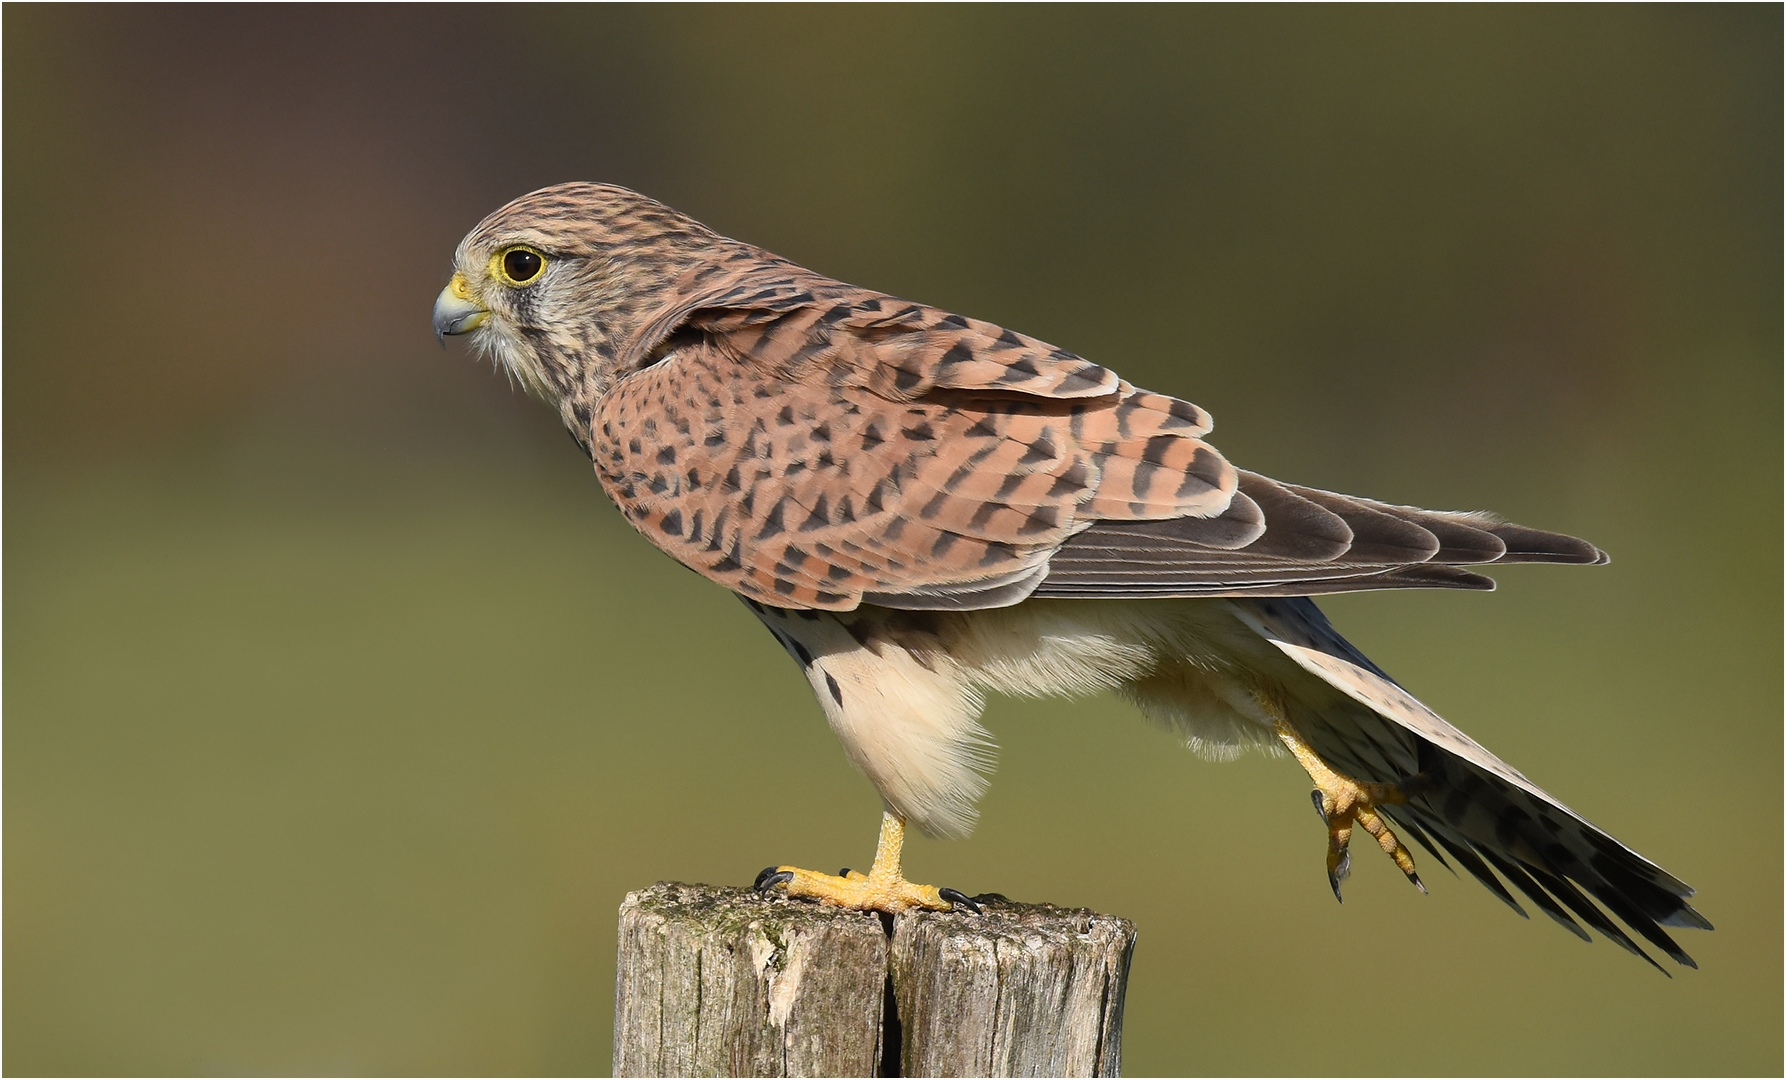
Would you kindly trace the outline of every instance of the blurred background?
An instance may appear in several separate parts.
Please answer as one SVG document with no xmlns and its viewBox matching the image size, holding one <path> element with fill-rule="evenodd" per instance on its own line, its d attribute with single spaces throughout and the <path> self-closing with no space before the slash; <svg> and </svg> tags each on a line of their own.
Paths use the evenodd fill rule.
<svg viewBox="0 0 1786 1080">
<path fill-rule="evenodd" d="M 1516 918 L 1474 883 L 1426 866 L 1423 898 L 1382 858 L 1360 857 L 1343 908 L 1329 895 L 1305 777 L 1287 760 L 1202 763 L 1116 700 L 991 704 L 1001 764 L 971 841 L 913 841 L 906 864 L 914 879 L 1116 912 L 1140 924 L 1124 1046 L 1129 1073 L 1777 1074 L 1782 1069 L 1781 330 L 1782 11 L 1777 6 L 1526 8 L 292 8 L 8 6 L 4 14 L 5 1071 L 9 1073 L 605 1073 L 609 1063 L 616 905 L 655 879 L 747 883 L 764 864 L 861 865 L 871 856 L 879 800 L 849 767 L 793 665 L 739 603 L 654 551 L 610 507 L 553 413 L 428 328 L 455 242 L 489 210 L 535 187 L 572 178 L 620 182 L 823 273 L 1019 328 L 1210 408 L 1229 458 L 1283 479 L 1430 507 L 1479 508 L 1589 537 L 1615 556 L 1607 569 L 1510 568 L 1496 594 L 1353 595 L 1324 605 L 1350 637 L 1435 708 L 1618 837 L 1694 885 L 1717 933 L 1682 933 L 1702 969 L 1664 978 L 1612 945 Z"/>
</svg>

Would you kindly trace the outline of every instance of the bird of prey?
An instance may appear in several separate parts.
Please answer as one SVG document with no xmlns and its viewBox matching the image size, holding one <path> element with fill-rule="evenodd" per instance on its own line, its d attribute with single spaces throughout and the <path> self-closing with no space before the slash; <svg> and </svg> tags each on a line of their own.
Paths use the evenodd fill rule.
<svg viewBox="0 0 1786 1080">
<path fill-rule="evenodd" d="M 849 757 L 883 796 L 885 810 L 872 869 L 832 875 L 782 865 L 765 870 L 758 886 L 857 910 L 947 909 L 970 898 L 903 878 L 899 859 L 906 825 L 946 838 L 969 832 L 992 746 L 978 719 L 984 694 L 1071 695 L 1114 689 L 1208 756 L 1229 758 L 1250 747 L 1283 747 L 1308 772 L 1327 833 L 1326 877 L 1338 898 L 1356 826 L 1424 891 L 1403 836 L 1474 877 L 1522 916 L 1516 893 L 1584 940 L 1589 926 L 1655 965 L 1618 921 L 1680 964 L 1693 963 L 1663 927 L 1711 927 L 1686 901 L 1694 890 L 1567 808 L 1420 702 L 1336 632 L 1309 597 L 1362 589 L 1493 588 L 1478 567 L 1519 562 L 1599 564 L 1608 558 L 1585 540 L 1508 523 L 1490 514 L 1424 510 L 1284 483 L 1232 466 L 1206 439 L 1212 418 L 1191 402 L 1136 387 L 1102 365 L 1007 328 L 834 280 L 710 229 L 656 201 L 618 186 L 573 182 L 532 192 L 491 213 L 462 240 L 432 316 L 438 335 L 462 335 L 558 411 L 609 495 L 638 533 L 689 568 L 735 592 L 797 662 Z"/>
</svg>

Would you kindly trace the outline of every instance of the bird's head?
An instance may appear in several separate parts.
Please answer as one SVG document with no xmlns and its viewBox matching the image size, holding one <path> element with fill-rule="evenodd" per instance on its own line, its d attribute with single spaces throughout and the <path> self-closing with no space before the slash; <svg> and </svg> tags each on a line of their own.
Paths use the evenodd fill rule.
<svg viewBox="0 0 1786 1080">
<path fill-rule="evenodd" d="M 545 188 L 516 199 L 485 218 L 461 241 L 455 255 L 455 272 L 433 306 L 433 325 L 437 335 L 468 335 L 469 342 L 546 400 L 562 406 L 568 399 L 592 399 L 604 392 L 629 344 L 674 294 L 678 283 L 721 238 L 682 214 L 623 187 L 571 182 Z"/>
</svg>

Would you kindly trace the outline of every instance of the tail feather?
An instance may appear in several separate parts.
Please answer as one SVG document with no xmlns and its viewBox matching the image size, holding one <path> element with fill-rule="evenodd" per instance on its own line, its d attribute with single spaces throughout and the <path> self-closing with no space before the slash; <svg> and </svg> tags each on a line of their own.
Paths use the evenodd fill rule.
<svg viewBox="0 0 1786 1080">
<path fill-rule="evenodd" d="M 1546 872 L 1528 864 L 1524 869 L 1556 897 L 1561 900 L 1583 920 L 1634 954 L 1640 956 L 1666 974 L 1615 922 L 1598 908 L 1569 880 Z M 1608 890 L 1601 893 L 1609 907 L 1622 912 L 1621 916 L 1632 928 L 1683 966 L 1696 967 L 1694 961 L 1651 921 L 1624 902 L 1620 894 Z"/>
<path fill-rule="evenodd" d="M 1494 851 L 1483 849 L 1480 854 L 1509 882 L 1556 922 L 1584 941 L 1592 941 L 1591 936 L 1575 922 L 1564 908 L 1541 887 L 1526 871 L 1524 867 Z"/>
<path fill-rule="evenodd" d="M 1433 838 L 1440 844 L 1481 884 L 1522 918 L 1529 919 L 1529 915 L 1511 894 L 1482 859 L 1466 841 L 1448 836 L 1443 830 L 1436 827 L 1431 830 Z M 1388 814 L 1398 827 L 1406 829 L 1414 819 L 1389 809 Z"/>
<path fill-rule="evenodd" d="M 1291 720 L 1320 756 L 1359 779 L 1401 785 L 1408 795 L 1406 803 L 1382 808 L 1392 821 L 1431 851 L 1434 840 L 1499 899 L 1524 914 L 1495 873 L 1570 932 L 1587 939 L 1590 927 L 1652 964 L 1656 963 L 1618 922 L 1683 966 L 1697 966 L 1662 927 L 1710 928 L 1710 923 L 1687 903 L 1694 890 L 1581 817 L 1425 707 L 1341 638 L 1309 600 L 1235 600 L 1239 617 L 1318 682 L 1291 680 L 1288 689 L 1297 702 Z"/>
<path fill-rule="evenodd" d="M 1588 900 L 1573 883 L 1528 864 L 1523 867 L 1525 872 L 1573 911 L 1582 920 L 1633 954 L 1641 957 L 1653 966 L 1667 974 L 1652 958 L 1639 947 L 1621 927 Z M 1691 965 L 1692 961 L 1676 948 L 1668 950 L 1680 962 Z M 1640 918 L 1633 925 L 1650 937 L 1648 921 Z"/>
</svg>

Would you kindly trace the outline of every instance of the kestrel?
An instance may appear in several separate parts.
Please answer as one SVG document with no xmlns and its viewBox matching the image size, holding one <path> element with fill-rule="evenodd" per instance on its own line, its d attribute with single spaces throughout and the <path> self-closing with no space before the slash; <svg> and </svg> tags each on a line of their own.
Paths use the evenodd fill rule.
<svg viewBox="0 0 1786 1080">
<path fill-rule="evenodd" d="M 1577 815 L 1419 702 L 1336 632 L 1309 596 L 1369 589 L 1494 587 L 1476 567 L 1517 562 L 1600 564 L 1608 558 L 1589 542 L 1475 513 L 1421 510 L 1284 483 L 1234 467 L 1206 440 L 1212 419 L 1190 402 L 1135 387 L 1104 366 L 1007 328 L 840 282 L 713 231 L 662 204 L 618 186 L 576 183 L 544 188 L 501 207 L 465 236 L 432 317 L 438 335 L 462 335 L 557 410 L 633 528 L 687 567 L 736 592 L 800 666 L 845 750 L 886 804 L 873 869 L 834 876 L 783 865 L 765 870 L 758 887 L 861 910 L 946 909 L 968 897 L 904 880 L 899 861 L 906 824 L 946 838 L 970 831 L 993 745 L 978 721 L 984 694 L 1069 695 L 1115 689 L 1205 755 L 1224 759 L 1251 747 L 1286 748 L 1309 774 L 1327 832 L 1326 875 L 1336 897 L 1349 868 L 1348 842 L 1358 826 L 1424 891 L 1402 836 L 1469 873 L 1523 917 L 1513 890 L 1581 938 L 1590 927 L 1654 964 L 1616 919 L 1683 966 L 1694 964 L 1662 927 L 1711 927 L 1686 901 L 1694 890 Z"/>
</svg>

